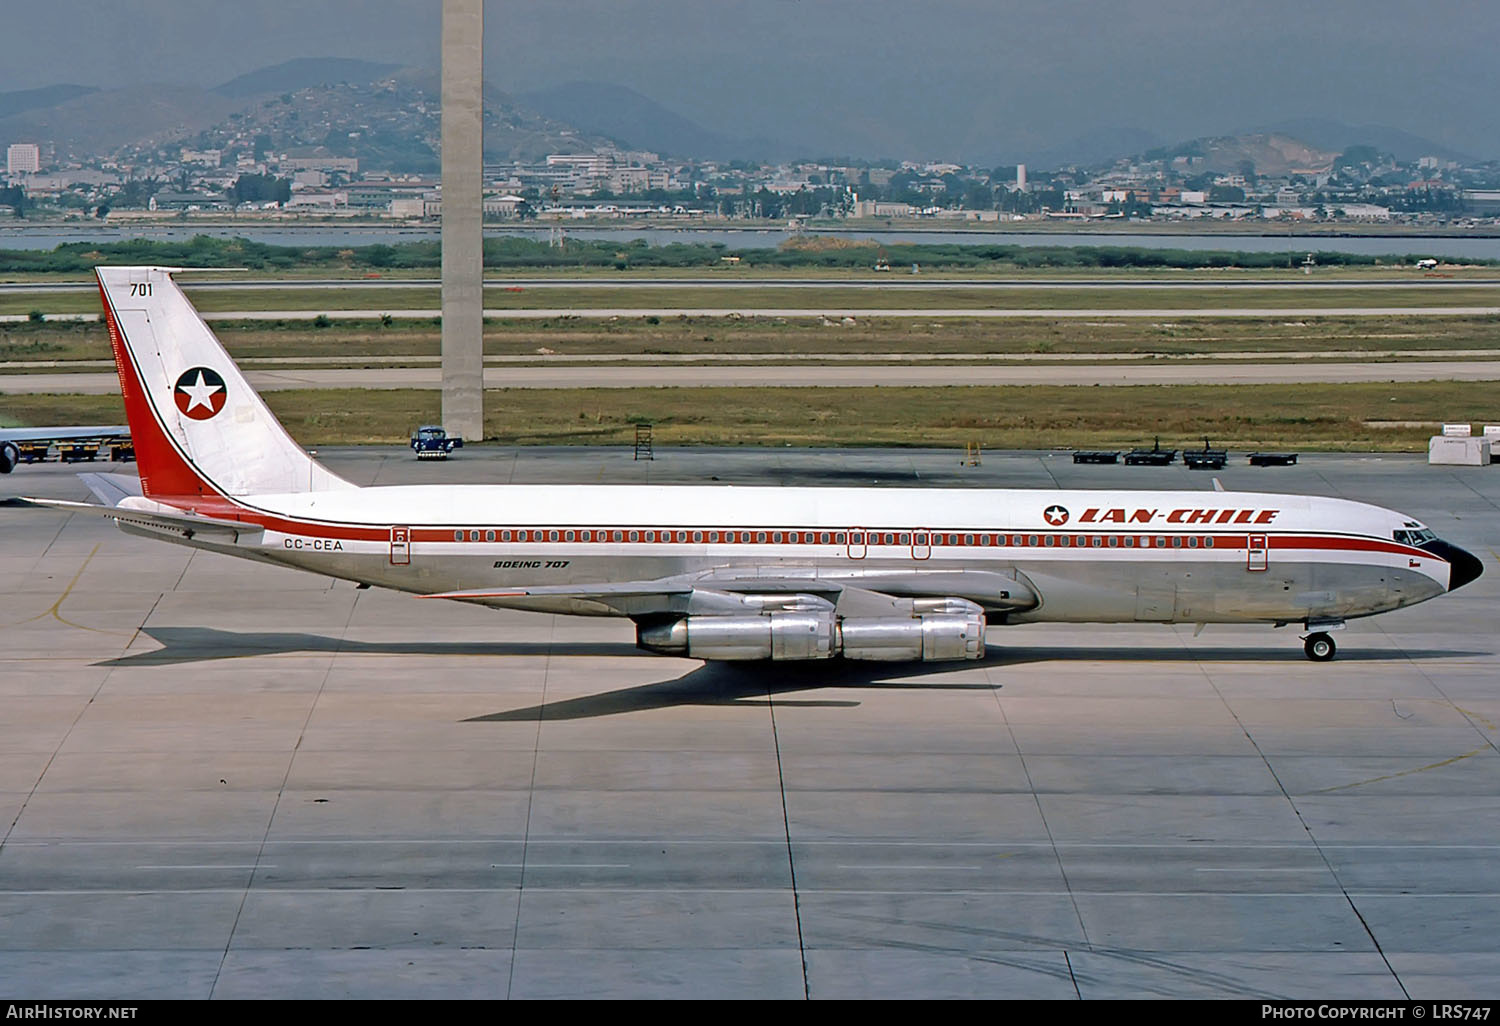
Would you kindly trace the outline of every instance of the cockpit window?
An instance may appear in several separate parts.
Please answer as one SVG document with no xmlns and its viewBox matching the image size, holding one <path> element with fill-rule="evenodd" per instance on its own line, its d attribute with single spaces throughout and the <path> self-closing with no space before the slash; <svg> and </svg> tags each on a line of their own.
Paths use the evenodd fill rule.
<svg viewBox="0 0 1500 1026">
<path fill-rule="evenodd" d="M 1425 543 L 1436 540 L 1436 533 L 1428 529 L 1421 529 L 1417 530 L 1397 530 L 1393 532 L 1393 539 L 1399 543 L 1419 547 Z"/>
</svg>

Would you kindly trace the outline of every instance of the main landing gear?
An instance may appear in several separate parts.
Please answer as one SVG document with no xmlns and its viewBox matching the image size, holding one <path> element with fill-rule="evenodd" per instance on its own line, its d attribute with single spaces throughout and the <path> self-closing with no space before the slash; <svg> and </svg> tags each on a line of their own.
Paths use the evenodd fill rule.
<svg viewBox="0 0 1500 1026">
<path fill-rule="evenodd" d="M 1331 661 L 1335 656 L 1337 647 L 1333 639 L 1328 633 L 1320 632 L 1314 632 L 1304 637 L 1304 651 L 1307 657 L 1314 661 Z"/>
</svg>

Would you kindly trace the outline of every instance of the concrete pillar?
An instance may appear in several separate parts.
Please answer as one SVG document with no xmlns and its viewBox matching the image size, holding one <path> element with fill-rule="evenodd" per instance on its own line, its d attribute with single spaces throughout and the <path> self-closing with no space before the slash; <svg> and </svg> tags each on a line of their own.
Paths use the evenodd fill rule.
<svg viewBox="0 0 1500 1026">
<path fill-rule="evenodd" d="M 441 136 L 442 222 L 441 234 L 442 286 L 442 421 L 447 432 L 473 441 L 483 438 L 482 277 L 483 0 L 442 0 Z"/>
</svg>

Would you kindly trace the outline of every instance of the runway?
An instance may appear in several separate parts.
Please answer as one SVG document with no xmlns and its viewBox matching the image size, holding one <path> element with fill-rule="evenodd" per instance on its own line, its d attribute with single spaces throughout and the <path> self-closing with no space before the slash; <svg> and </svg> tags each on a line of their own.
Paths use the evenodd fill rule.
<svg viewBox="0 0 1500 1026">
<path fill-rule="evenodd" d="M 844 363 L 865 364 L 1069 363 L 1224 362 L 1289 361 L 1387 361 L 1420 358 L 1443 360 L 1496 356 L 1496 349 L 1326 349 L 1297 351 L 1229 350 L 1177 353 L 1105 352 L 1055 353 L 1025 352 L 718 352 L 644 353 L 618 352 L 526 354 L 486 354 L 485 365 L 510 366 L 661 364 L 710 365 L 780 364 L 797 365 Z M 352 361 L 348 356 L 241 357 L 235 362 L 243 368 L 343 367 Z M 0 360 L 0 376 L 8 371 L 83 368 L 113 369 L 113 359 L 45 360 Z M 415 367 L 440 364 L 440 355 L 369 355 L 359 356 L 358 363 L 372 366 Z"/>
<path fill-rule="evenodd" d="M 1467 317 L 1500 315 L 1500 306 L 1446 306 L 1270 307 L 1158 308 L 1142 309 L 1092 308 L 827 308 L 737 307 L 484 308 L 485 319 L 528 320 L 580 319 L 587 320 L 693 317 L 710 318 L 809 318 L 904 319 L 927 318 L 993 319 L 1144 319 L 1165 320 L 1198 319 L 1377 317 Z M 344 320 L 378 320 L 386 316 L 402 320 L 438 318 L 442 312 L 437 309 L 333 309 L 321 310 L 224 311 L 200 313 L 204 321 L 312 321 L 321 316 Z M 99 321 L 99 314 L 45 314 L 44 321 L 91 323 Z M 0 314 L 0 324 L 29 322 L 30 314 Z"/>
<path fill-rule="evenodd" d="M 1500 971 L 1500 651 L 1500 469 L 1431 467 L 1409 456 L 1308 456 L 1295 468 L 1248 468 L 1240 455 L 1218 476 L 1226 487 L 1341 495 L 1403 509 L 1484 558 L 1488 573 L 1458 594 L 1348 627 L 1333 664 L 1305 661 L 1294 628 L 1117 626 L 992 628 L 987 660 L 966 665 L 725 668 L 634 652 L 628 623 L 449 607 L 129 537 L 91 519 L 0 506 L 0 979 L 25 998 L 362 997 L 1276 997 L 1458 1000 L 1491 996 Z M 1180 469 L 1073 466 L 1066 454 L 990 453 L 973 469 L 949 451 L 659 450 L 655 462 L 633 462 L 630 450 L 468 449 L 448 464 L 421 464 L 396 448 L 324 450 L 333 469 L 361 483 L 596 481 L 1211 488 L 1212 477 Z M 38 464 L 0 479 L 0 492 L 86 498 L 70 468 Z"/>
<path fill-rule="evenodd" d="M 899 273 L 872 278 L 842 278 L 838 277 L 729 279 L 720 277 L 655 278 L 651 277 L 486 277 L 485 288 L 514 288 L 643 289 L 668 290 L 708 288 L 742 290 L 793 288 L 838 288 L 891 291 L 994 290 L 1119 290 L 1144 289 L 1316 290 L 1500 287 L 1500 279 L 1488 278 L 1331 279 L 1287 278 L 1276 280 L 1197 280 L 1179 277 L 1063 279 L 919 278 Z M 440 278 L 420 278 L 226 279 L 194 278 L 193 272 L 184 272 L 184 285 L 190 294 L 196 291 L 276 290 L 301 291 L 333 288 L 359 290 L 429 289 L 441 286 Z M 43 293 L 97 292 L 94 282 L 38 282 L 0 282 L 0 292 Z"/>
<path fill-rule="evenodd" d="M 1209 361 L 1009 363 L 965 363 L 962 358 L 940 365 L 913 365 L 908 361 L 888 363 L 725 365 L 628 365 L 486 366 L 485 388 L 791 387 L 942 387 L 1038 384 L 1053 385 L 1236 384 L 1445 380 L 1466 381 L 1500 380 L 1500 360 L 1434 360 L 1302 362 L 1293 354 L 1275 362 Z M 426 362 L 422 366 L 308 367 L 277 369 L 264 366 L 245 368 L 246 378 L 257 391 L 322 388 L 435 389 L 441 386 L 441 367 Z M 0 374 L 0 394 L 111 394 L 119 391 L 118 379 L 113 372 L 37 372 Z"/>
</svg>

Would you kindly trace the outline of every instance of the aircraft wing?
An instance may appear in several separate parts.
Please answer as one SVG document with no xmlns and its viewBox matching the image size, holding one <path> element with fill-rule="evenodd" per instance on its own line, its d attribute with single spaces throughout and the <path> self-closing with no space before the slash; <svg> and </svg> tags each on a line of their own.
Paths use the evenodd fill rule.
<svg viewBox="0 0 1500 1026">
<path fill-rule="evenodd" d="M 600 598 L 684 594 L 690 593 L 693 589 L 691 584 L 675 583 L 670 579 L 652 581 L 599 583 L 595 584 L 539 586 L 464 590 L 427 594 L 417 597 L 428 599 L 448 599 L 468 601 L 479 601 L 529 596 L 552 597 Z"/>
<path fill-rule="evenodd" d="M 561 611 L 602 615 L 639 615 L 685 609 L 694 587 L 684 579 L 662 579 L 646 581 L 615 582 L 474 589 L 419 595 L 420 598 L 466 601 L 493 607 Z"/>
<path fill-rule="evenodd" d="M 128 426 L 118 425 L 114 426 L 72 426 L 17 428 L 0 428 L 0 441 L 52 441 L 105 440 L 129 438 L 131 433 Z"/>
<path fill-rule="evenodd" d="M 123 528 L 158 536 L 165 534 L 191 539 L 201 536 L 214 540 L 237 542 L 240 538 L 262 533 L 265 529 L 259 525 L 202 516 L 195 514 L 148 511 L 64 500 L 27 497 L 14 500 L 20 504 L 115 520 Z M 116 475 L 96 475 L 102 477 L 112 477 Z"/>
<path fill-rule="evenodd" d="M 126 426 L 106 426 L 70 426 L 23 428 L 0 428 L 0 474 L 9 473 L 20 460 L 21 446 L 30 446 L 39 443 L 49 447 L 54 443 L 79 442 L 90 442 L 118 444 L 130 439 L 130 429 Z"/>
<path fill-rule="evenodd" d="M 851 571 L 817 572 L 781 566 L 726 568 L 697 574 L 642 581 L 536 585 L 454 591 L 423 595 L 419 597 L 465 601 L 499 607 L 634 616 L 662 613 L 727 612 L 742 606 L 741 595 L 813 596 L 836 605 L 842 614 L 889 615 L 901 599 L 954 597 L 966 599 L 988 609 L 1026 609 L 1038 604 L 1036 592 L 1024 578 L 1009 572 L 955 570 Z"/>
</svg>

